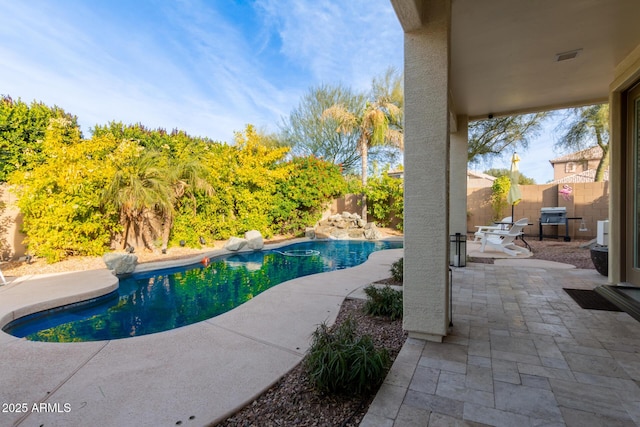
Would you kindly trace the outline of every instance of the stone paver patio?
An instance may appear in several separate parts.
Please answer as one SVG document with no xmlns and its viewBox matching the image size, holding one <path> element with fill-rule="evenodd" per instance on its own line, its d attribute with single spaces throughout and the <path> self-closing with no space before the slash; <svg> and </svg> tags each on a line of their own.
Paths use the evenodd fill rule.
<svg viewBox="0 0 640 427">
<path fill-rule="evenodd" d="M 362 423 L 361 427 L 408 426 L 590 426 L 640 426 L 640 324 L 625 313 L 581 309 L 561 288 L 591 289 L 607 281 L 594 270 L 573 270 L 485 264 L 469 264 L 453 273 L 453 328 L 442 344 L 408 339 Z"/>
</svg>

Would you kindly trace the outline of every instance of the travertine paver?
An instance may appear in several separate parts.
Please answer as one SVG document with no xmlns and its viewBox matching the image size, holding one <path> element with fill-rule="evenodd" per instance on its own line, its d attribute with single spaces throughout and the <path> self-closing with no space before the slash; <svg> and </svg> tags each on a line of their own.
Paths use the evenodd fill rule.
<svg viewBox="0 0 640 427">
<path fill-rule="evenodd" d="M 591 289 L 607 281 L 593 270 L 568 270 L 502 266 L 486 264 L 470 264 L 465 268 L 455 270 L 453 278 L 453 326 L 442 344 L 408 339 L 387 380 L 388 385 L 380 390 L 361 426 L 428 426 L 627 426 L 640 425 L 640 324 L 625 313 L 581 309 L 564 291 L 562 287 Z M 393 390 L 393 399 L 385 398 L 385 392 Z"/>
</svg>

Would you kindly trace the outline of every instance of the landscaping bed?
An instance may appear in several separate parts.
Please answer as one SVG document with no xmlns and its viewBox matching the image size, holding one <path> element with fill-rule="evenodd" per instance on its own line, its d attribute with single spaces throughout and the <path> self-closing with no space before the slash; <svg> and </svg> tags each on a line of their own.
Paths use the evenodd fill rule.
<svg viewBox="0 0 640 427">
<path fill-rule="evenodd" d="M 358 426 L 376 394 L 372 393 L 359 397 L 323 394 L 314 390 L 307 377 L 304 367 L 304 363 L 300 363 L 272 387 L 240 411 L 217 425 L 222 426 L 261 426 Z M 406 334 L 402 329 L 402 319 L 391 321 L 385 318 L 366 316 L 363 311 L 365 300 L 345 300 L 342 306 L 334 327 L 341 324 L 349 315 L 356 319 L 358 335 L 368 334 L 372 337 L 377 347 L 385 347 L 394 361 L 406 338 Z"/>
</svg>

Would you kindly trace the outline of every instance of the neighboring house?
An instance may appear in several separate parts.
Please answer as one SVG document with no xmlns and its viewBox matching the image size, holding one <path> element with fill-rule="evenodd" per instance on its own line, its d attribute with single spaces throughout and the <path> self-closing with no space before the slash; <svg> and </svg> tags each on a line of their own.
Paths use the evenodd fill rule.
<svg viewBox="0 0 640 427">
<path fill-rule="evenodd" d="M 602 157 L 602 150 L 598 145 L 587 149 L 565 155 L 549 161 L 554 169 L 554 178 L 552 183 L 589 182 L 594 182 L 595 172 Z M 608 171 L 604 173 L 608 181 Z"/>
<path fill-rule="evenodd" d="M 640 233 L 635 232 L 636 220 L 640 215 L 640 192 L 635 191 L 639 182 L 633 174 L 640 157 L 631 136 L 640 123 L 640 27 L 637 23 L 640 7 L 639 0 L 541 0 L 535 1 L 493 0 L 390 0 L 404 32 L 404 81 L 405 97 L 404 120 L 405 149 L 404 156 L 405 195 L 404 216 L 404 327 L 411 337 L 440 341 L 447 335 L 450 318 L 449 234 L 466 232 L 466 172 L 469 121 L 492 117 L 610 102 L 610 133 L 609 282 L 640 287 Z"/>
<path fill-rule="evenodd" d="M 596 169 L 589 169 L 582 172 L 575 174 L 566 176 L 562 178 L 558 179 L 552 181 L 551 184 L 578 183 L 595 182 Z M 603 181 L 609 181 L 609 171 L 605 170 L 603 177 Z"/>
<path fill-rule="evenodd" d="M 496 177 L 481 172 L 469 170 L 467 172 L 467 188 L 480 188 L 491 187 L 496 178 Z"/>
</svg>

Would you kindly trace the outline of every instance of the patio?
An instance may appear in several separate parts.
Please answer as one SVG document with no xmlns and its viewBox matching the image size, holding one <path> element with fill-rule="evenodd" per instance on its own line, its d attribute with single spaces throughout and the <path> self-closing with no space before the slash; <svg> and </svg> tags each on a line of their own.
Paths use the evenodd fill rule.
<svg viewBox="0 0 640 427">
<path fill-rule="evenodd" d="M 519 260 L 511 267 L 505 259 L 505 264 L 497 265 L 472 263 L 453 272 L 453 327 L 442 343 L 430 342 L 409 338 L 360 426 L 451 426 L 474 425 L 511 426 L 631 426 L 640 425 L 640 333 L 637 322 L 625 313 L 581 309 L 561 288 L 591 289 L 607 281 L 594 270 L 536 268 L 536 260 Z"/>
</svg>

